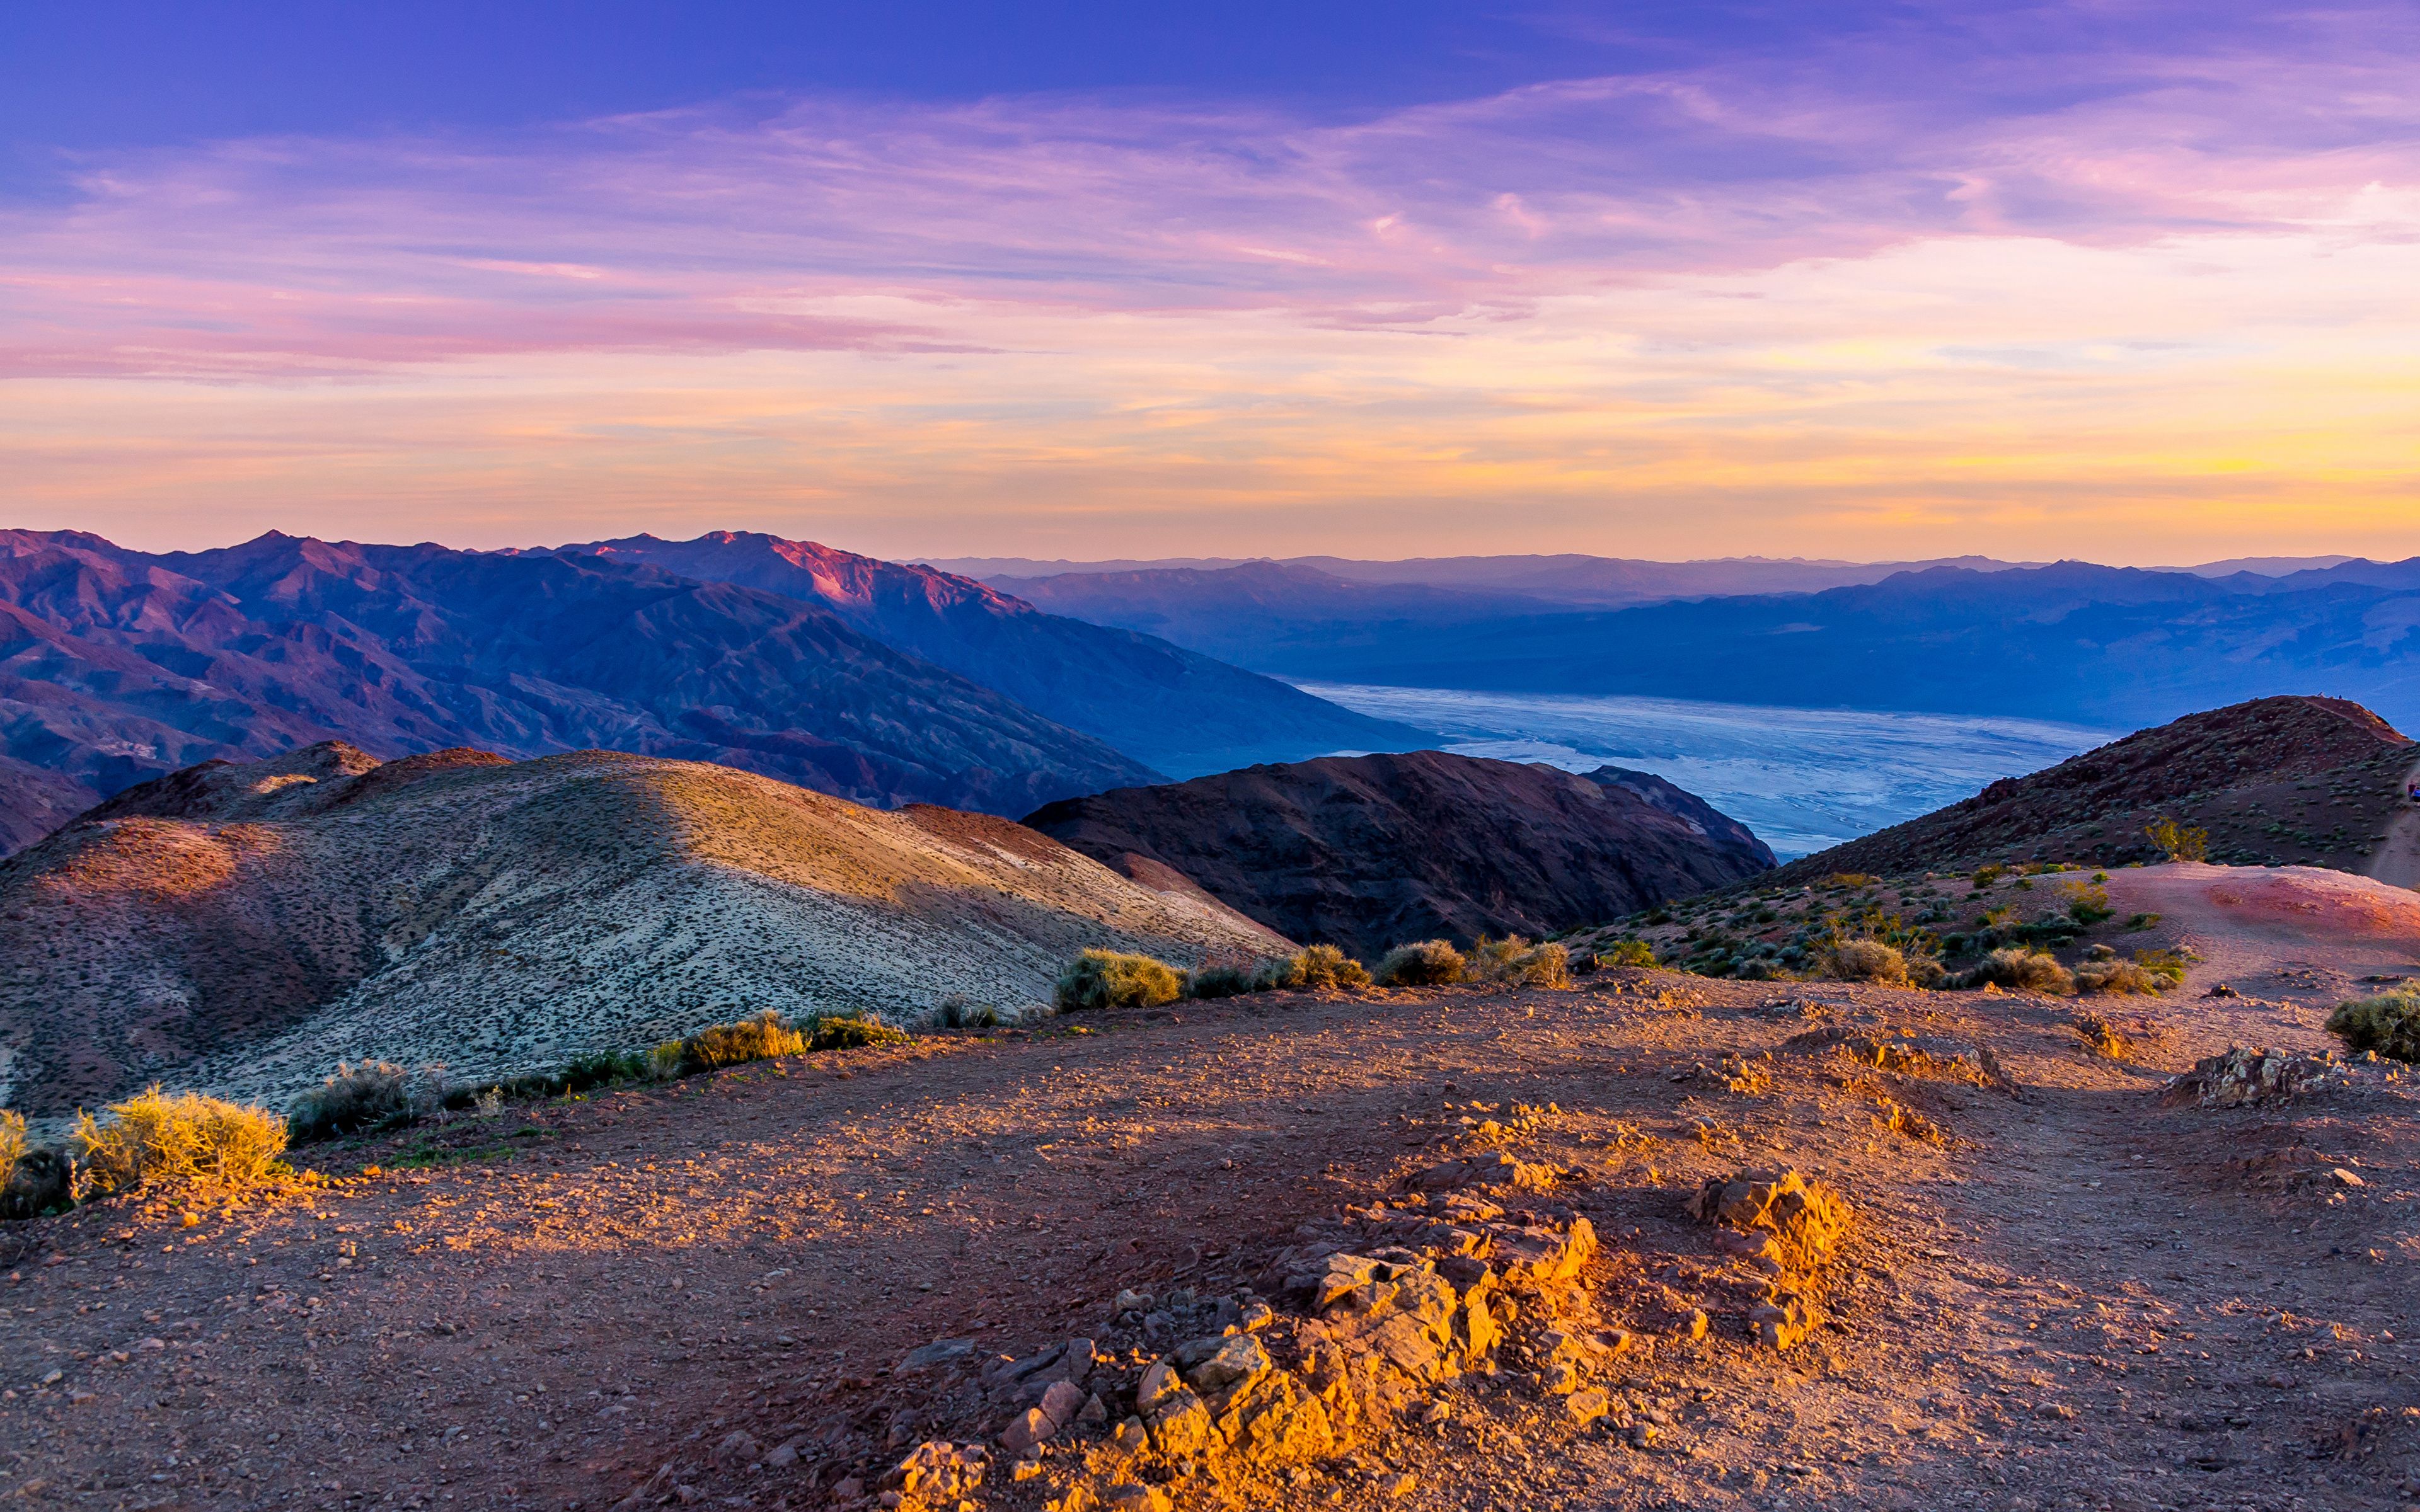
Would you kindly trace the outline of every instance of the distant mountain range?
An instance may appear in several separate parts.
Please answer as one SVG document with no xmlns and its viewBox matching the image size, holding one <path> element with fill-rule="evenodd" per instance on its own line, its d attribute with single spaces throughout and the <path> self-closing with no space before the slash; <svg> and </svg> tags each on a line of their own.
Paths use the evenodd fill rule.
<svg viewBox="0 0 2420 1512">
<path fill-rule="evenodd" d="M 2360 700 L 2401 724 L 2420 723 L 2420 562 L 2318 559 L 2331 563 L 2272 573 L 2143 570 L 2063 563 L 2047 565 L 1931 566 L 1815 591 L 1692 597 L 1682 594 L 1624 609 L 1586 609 L 1527 598 L 1509 585 L 1540 581 L 1506 569 L 1489 586 L 1357 581 L 1306 563 L 1254 563 L 1222 569 L 1173 568 L 1007 579 L 1035 602 L 1068 615 L 1144 629 L 1259 671 L 1304 680 L 1512 692 L 1641 695 L 1788 705 L 2025 716 L 2101 725 L 2154 723 L 2194 710 L 2271 694 L 2321 692 Z M 1751 563 L 1816 576 L 1830 564 Z"/>
<path fill-rule="evenodd" d="M 1054 613 L 970 579 L 759 533 L 719 532 L 681 543 L 646 535 L 560 548 L 557 555 L 592 555 L 823 605 L 862 635 L 961 675 L 1177 779 L 1342 748 L 1394 748 L 1430 739 L 1423 732 L 1351 713 L 1293 687 L 1161 640 Z"/>
<path fill-rule="evenodd" d="M 1428 558 L 1384 562 L 1315 555 L 1286 559 L 1181 559 L 1083 563 L 1007 558 L 971 558 L 931 562 L 926 564 L 999 585 L 1007 579 L 1030 586 L 1035 579 L 1270 567 L 1291 568 L 1350 583 L 1443 588 L 1499 598 L 1508 596 L 1538 606 L 1611 608 L 1666 601 L 1672 598 L 1807 592 L 1877 581 L 1900 572 L 1944 565 L 1993 571 L 2022 565 L 1977 556 L 1893 563 L 1746 557 L 1673 563 L 1559 553 L 1554 555 Z"/>
<path fill-rule="evenodd" d="M 27 844 L 113 792 L 203 759 L 256 757 L 336 737 L 385 757 L 467 744 L 518 758 L 591 747 L 724 764 L 880 806 L 922 800 L 1013 815 L 1054 797 L 1216 768 L 1232 754 L 1295 756 L 1428 743 L 1422 732 L 1350 713 L 1280 683 L 1140 636 L 1045 614 L 970 581 L 761 536 L 723 535 L 680 545 L 642 539 L 551 552 L 481 552 L 324 542 L 272 533 L 238 547 L 200 552 L 141 553 L 83 532 L 0 532 L 0 851 Z M 1047 715 L 986 680 L 995 678 L 1052 707 Z"/>
</svg>

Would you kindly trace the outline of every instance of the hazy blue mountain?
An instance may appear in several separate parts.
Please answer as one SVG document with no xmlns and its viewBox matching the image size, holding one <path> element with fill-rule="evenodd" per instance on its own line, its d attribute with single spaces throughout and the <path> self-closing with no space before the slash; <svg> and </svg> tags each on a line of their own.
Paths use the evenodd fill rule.
<svg viewBox="0 0 2420 1512">
<path fill-rule="evenodd" d="M 2103 724 L 2159 722 L 2193 711 L 2274 693 L 2324 693 L 2361 701 L 2398 724 L 2420 719 L 2420 564 L 2350 564 L 2301 575 L 2304 587 L 2257 579 L 2257 590 L 2186 574 L 2064 563 L 1988 573 L 1940 567 L 1809 595 L 1766 595 L 1670 603 L 1610 612 L 1539 614 L 1428 625 L 1395 625 L 1379 642 L 1282 643 L 1254 664 L 1273 671 L 1335 682 L 1499 690 L 1649 695 L 1806 706 L 2001 714 Z"/>
<path fill-rule="evenodd" d="M 211 758 L 252 759 L 338 737 L 383 757 L 470 744 L 515 757 L 587 748 L 723 763 L 872 804 L 925 801 L 1014 814 L 1054 797 L 1156 779 L 1156 769 L 970 679 L 866 636 L 818 603 L 609 560 L 330 543 L 272 533 L 236 548 L 195 553 L 140 554 L 85 533 L 0 532 L 0 850 L 24 845 L 83 808 L 138 781 Z"/>
<path fill-rule="evenodd" d="M 1534 601 L 1543 606 L 1609 608 L 1702 596 L 1814 592 L 1840 586 L 1873 582 L 1903 571 L 1945 564 L 1986 572 L 2020 565 L 1979 557 L 1880 563 L 1803 559 L 1733 558 L 1675 563 L 1559 554 L 1369 561 L 1327 556 L 1283 559 L 1178 559 L 1087 563 L 994 558 L 935 561 L 927 564 L 1027 592 L 1037 579 L 1125 577 L 1140 590 L 1158 579 L 1171 594 L 1190 591 L 1188 579 L 1156 579 L 1160 573 L 1187 572 L 1206 577 L 1224 570 L 1301 569 L 1343 582 L 1401 587 L 1418 586 Z M 1076 614 L 1089 587 L 1079 580 L 1061 584 L 1063 611 Z"/>
<path fill-rule="evenodd" d="M 997 578 L 991 585 L 1055 612 L 1159 637 L 1208 655 L 1256 668 L 1285 665 L 1293 652 L 1342 645 L 1369 649 L 1383 646 L 1396 632 L 1560 611 L 1555 604 L 1515 594 L 1352 581 L 1311 567 L 1269 561 L 1218 569 L 1166 568 L 1129 572 L 1069 574 L 1033 579 Z"/>
<path fill-rule="evenodd" d="M 1156 639 L 1155 625 L 1111 616 L 1067 617 L 971 579 L 755 532 L 719 532 L 680 543 L 642 536 L 561 548 L 558 551 L 649 565 L 696 579 L 742 585 L 824 607 L 860 632 L 992 688 L 1061 724 L 1097 738 L 1160 771 L 1181 779 L 1260 762 L 1293 760 L 1340 750 L 1405 749 L 1435 743 L 1431 733 L 1354 713 L 1268 677 L 1219 661 L 1218 639 L 1198 615 L 1186 622 L 1192 638 Z"/>
</svg>

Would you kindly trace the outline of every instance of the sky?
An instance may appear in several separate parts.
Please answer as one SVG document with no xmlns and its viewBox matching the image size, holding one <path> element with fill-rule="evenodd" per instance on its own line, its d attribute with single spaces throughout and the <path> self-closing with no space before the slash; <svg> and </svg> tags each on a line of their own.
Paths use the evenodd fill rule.
<svg viewBox="0 0 2420 1512">
<path fill-rule="evenodd" d="M 1415 555 L 1528 551 L 1898 559 L 1962 553 L 2153 563 L 2264 553 L 2420 554 L 2420 5 L 2046 4 L 1331 5 L 549 3 L 368 5 L 0 2 L 0 526 L 87 529 L 147 548 L 220 545 L 266 531 L 485 547 L 753 528 L 897 556 Z"/>
</svg>

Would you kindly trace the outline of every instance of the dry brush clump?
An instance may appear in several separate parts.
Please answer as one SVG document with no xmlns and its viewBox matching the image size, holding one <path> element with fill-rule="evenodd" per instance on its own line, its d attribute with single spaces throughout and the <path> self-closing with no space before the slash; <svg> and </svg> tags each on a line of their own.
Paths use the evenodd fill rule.
<svg viewBox="0 0 2420 1512">
<path fill-rule="evenodd" d="M 2009 990 L 2032 992 L 2070 996 L 2077 990 L 2074 976 L 2050 954 L 2019 947 L 1997 949 L 1956 980 L 1962 986 L 1972 988 L 1988 984 Z"/>
<path fill-rule="evenodd" d="M 1157 1007 L 1175 1000 L 1182 995 L 1185 982 L 1173 967 L 1152 957 L 1094 949 L 1084 950 L 1063 972 L 1057 982 L 1054 996 L 1057 1007 L 1063 1011 Z"/>
<path fill-rule="evenodd" d="M 256 1185 L 286 1171 L 282 1158 L 288 1140 L 287 1119 L 272 1111 L 187 1092 L 166 1095 L 156 1086 L 136 1097 L 106 1107 L 104 1120 L 82 1114 L 72 1136 L 78 1148 L 77 1196 L 106 1195 L 150 1184 L 183 1184 L 206 1180 L 235 1187 Z"/>
<path fill-rule="evenodd" d="M 1622 967 L 1652 968 L 1657 964 L 1653 947 L 1645 940 L 1624 937 L 1607 946 L 1599 946 L 1594 952 L 1595 964 L 1599 969 Z"/>
<path fill-rule="evenodd" d="M 26 1122 L 22 1115 L 8 1110 L 0 1110 L 0 1189 L 6 1189 L 13 1176 L 17 1163 L 24 1153 L 26 1147 Z"/>
<path fill-rule="evenodd" d="M 287 1113 L 289 1136 L 296 1141 L 312 1141 L 397 1127 L 426 1118 L 444 1105 L 449 1092 L 442 1066 L 429 1064 L 411 1071 L 395 1063 L 366 1060 L 357 1063 L 339 1062 L 335 1072 L 296 1101 Z"/>
<path fill-rule="evenodd" d="M 2123 958 L 2103 947 L 2096 949 L 2093 956 L 2075 968 L 2072 974 L 2077 991 L 2089 995 L 2149 995 L 2173 990 L 2183 981 L 2186 962 L 2172 952 L 2162 950 L 2138 951 L 2133 958 Z"/>
<path fill-rule="evenodd" d="M 1369 969 L 1333 945 L 1319 943 L 1290 956 L 1243 964 L 1225 962 L 1205 964 L 1184 977 L 1183 996 L 1207 1000 L 1264 992 L 1304 990 L 1349 990 L 1371 985 Z"/>
<path fill-rule="evenodd" d="M 2385 1057 L 2420 1064 L 2420 987 L 2405 986 L 2380 995 L 2344 1002 L 2330 1015 L 2325 1026 L 2352 1051 L 2369 1051 Z"/>
<path fill-rule="evenodd" d="M 1557 942 L 1534 945 L 1516 933 L 1497 940 L 1480 935 L 1465 965 L 1467 980 L 1533 987 L 1559 988 L 1570 985 L 1570 956 L 1567 948 Z"/>
<path fill-rule="evenodd" d="M 1398 945 L 1386 952 L 1373 974 L 1379 986 L 1406 987 L 1448 985 L 1466 980 L 1467 961 L 1448 940 L 1436 939 Z"/>
</svg>

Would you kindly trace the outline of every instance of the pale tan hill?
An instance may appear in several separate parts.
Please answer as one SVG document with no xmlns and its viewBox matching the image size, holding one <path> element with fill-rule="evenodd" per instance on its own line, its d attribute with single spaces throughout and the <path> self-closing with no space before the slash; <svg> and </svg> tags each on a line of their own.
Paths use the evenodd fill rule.
<svg viewBox="0 0 2420 1512">
<path fill-rule="evenodd" d="M 283 1103 L 346 1057 L 442 1061 L 461 1079 L 544 1069 L 583 1051 L 628 1049 L 761 1008 L 799 1014 L 866 1009 L 903 1021 L 930 1013 L 952 994 L 1016 1017 L 1047 1001 L 1055 973 L 1078 949 L 1100 944 L 1182 961 L 1277 951 L 1282 939 L 1191 890 L 1154 891 L 1010 821 L 927 807 L 881 811 L 727 767 L 592 751 L 508 764 L 475 752 L 442 752 L 383 764 L 333 742 L 259 764 L 211 764 L 146 784 L 0 866 L 0 1104 L 52 1117 L 154 1080 Z"/>
</svg>

